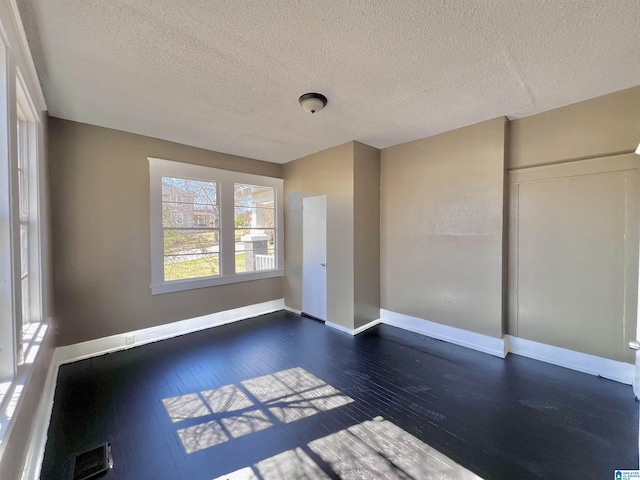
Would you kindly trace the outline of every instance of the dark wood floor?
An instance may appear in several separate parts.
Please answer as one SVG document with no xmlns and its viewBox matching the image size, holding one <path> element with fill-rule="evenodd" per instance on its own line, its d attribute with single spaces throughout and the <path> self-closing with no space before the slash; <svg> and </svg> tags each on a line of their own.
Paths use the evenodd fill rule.
<svg viewBox="0 0 640 480">
<path fill-rule="evenodd" d="M 112 443 L 115 466 L 104 479 L 194 479 L 211 480 L 301 446 L 330 478 L 336 478 L 341 472 L 321 455 L 305 446 L 334 433 L 380 416 L 484 479 L 612 479 L 614 469 L 638 469 L 638 408 L 629 386 L 513 355 L 504 360 L 381 324 L 355 338 L 311 320 L 284 311 L 62 366 L 59 375 L 42 472 L 42 479 L 65 479 L 72 472 L 72 455 L 104 442 Z M 348 398 L 354 401 L 335 403 L 335 407 L 307 417 L 303 408 L 299 419 L 282 419 L 269 396 L 273 392 L 260 389 L 260 380 L 248 380 L 285 371 L 307 372 L 304 382 L 319 380 L 326 383 L 324 393 L 338 390 L 337 398 Z M 237 411 L 262 410 L 251 422 L 252 434 L 236 430 L 213 405 L 204 405 L 222 387 L 237 389 L 252 407 Z M 213 421 L 225 427 L 224 439 L 188 440 L 194 428 Z"/>
</svg>

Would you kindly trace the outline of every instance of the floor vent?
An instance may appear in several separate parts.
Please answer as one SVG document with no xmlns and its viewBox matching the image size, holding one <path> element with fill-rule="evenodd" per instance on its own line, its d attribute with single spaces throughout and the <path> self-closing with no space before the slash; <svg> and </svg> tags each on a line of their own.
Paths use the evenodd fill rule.
<svg viewBox="0 0 640 480">
<path fill-rule="evenodd" d="M 106 443 L 97 447 L 76 455 L 72 480 L 87 480 L 92 479 L 106 472 L 113 467 L 113 461 L 110 443 Z"/>
</svg>

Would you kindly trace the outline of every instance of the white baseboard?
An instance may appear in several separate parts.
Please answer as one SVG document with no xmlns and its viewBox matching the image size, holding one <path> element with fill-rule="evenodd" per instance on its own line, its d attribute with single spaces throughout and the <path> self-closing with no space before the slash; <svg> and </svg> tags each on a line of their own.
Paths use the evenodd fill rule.
<svg viewBox="0 0 640 480">
<path fill-rule="evenodd" d="M 381 309 L 381 319 L 382 323 L 397 327 L 420 334 L 489 354 L 502 358 L 506 357 L 505 345 L 502 338 L 496 338 L 462 329 L 441 324 L 399 313 Z"/>
<path fill-rule="evenodd" d="M 298 315 L 301 315 L 303 311 L 295 309 L 288 306 L 284 305 L 284 310 L 286 310 L 290 312 L 294 313 Z"/>
<path fill-rule="evenodd" d="M 351 335 L 354 335 L 353 330 L 346 327 L 342 325 L 327 321 L 325 321 L 325 326 L 327 326 Z"/>
<path fill-rule="evenodd" d="M 357 335 L 363 332 L 380 324 L 381 323 L 381 319 L 379 318 L 377 319 L 372 321 L 355 329 L 353 335 Z"/>
<path fill-rule="evenodd" d="M 279 299 L 266 302 L 224 311 L 162 325 L 101 338 L 67 346 L 58 347 L 60 363 L 62 364 L 133 347 L 198 331 L 281 310 L 284 308 L 284 299 Z"/>
<path fill-rule="evenodd" d="M 355 336 L 381 323 L 381 319 L 376 319 L 356 329 L 351 329 L 342 325 L 327 321 L 325 321 L 325 325 L 338 330 L 349 334 Z"/>
<path fill-rule="evenodd" d="M 635 366 L 630 364 L 570 350 L 516 337 L 505 335 L 505 339 L 509 345 L 509 352 L 519 355 L 589 374 L 599 376 L 622 383 L 632 385 L 635 377 Z"/>
<path fill-rule="evenodd" d="M 448 326 L 387 310 L 381 309 L 381 317 L 382 323 L 401 328 L 420 334 L 435 338 L 503 358 L 511 353 L 589 374 L 602 377 L 630 385 L 634 384 L 636 370 L 634 365 L 536 342 L 509 335 L 505 335 L 503 339 L 495 338 L 453 327 Z"/>
</svg>

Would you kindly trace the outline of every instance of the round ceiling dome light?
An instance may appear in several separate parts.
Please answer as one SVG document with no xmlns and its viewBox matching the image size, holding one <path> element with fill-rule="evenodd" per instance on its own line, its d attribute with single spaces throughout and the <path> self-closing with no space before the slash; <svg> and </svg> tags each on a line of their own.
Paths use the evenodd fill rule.
<svg viewBox="0 0 640 480">
<path fill-rule="evenodd" d="M 324 95 L 317 93 L 306 93 L 299 97 L 299 102 L 303 109 L 308 113 L 313 114 L 321 110 L 325 107 L 327 103 L 327 99 Z"/>
</svg>

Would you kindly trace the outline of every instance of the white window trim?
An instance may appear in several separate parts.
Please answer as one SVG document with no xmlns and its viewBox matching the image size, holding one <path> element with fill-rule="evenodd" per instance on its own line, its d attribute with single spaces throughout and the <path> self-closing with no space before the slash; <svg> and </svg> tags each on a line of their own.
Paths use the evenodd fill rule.
<svg viewBox="0 0 640 480">
<path fill-rule="evenodd" d="M 153 295 L 276 277 L 284 276 L 283 185 L 282 179 L 238 172 L 148 157 L 150 176 L 150 221 L 151 243 L 151 290 Z M 217 182 L 220 217 L 220 276 L 181 280 L 164 281 L 164 250 L 162 216 L 162 179 L 165 176 Z M 234 223 L 234 183 L 241 183 L 275 188 L 276 195 L 276 269 L 267 271 L 234 273 L 235 258 Z"/>
<path fill-rule="evenodd" d="M 28 248 L 29 256 L 28 262 L 29 266 L 29 284 L 30 302 L 29 306 L 30 322 L 35 323 L 41 322 L 44 318 L 43 305 L 43 272 L 41 254 L 42 248 L 40 231 L 42 227 L 41 202 L 42 177 L 39 159 L 38 142 L 38 130 L 41 126 L 35 107 L 32 102 L 22 75 L 19 69 L 17 69 L 16 81 L 17 119 L 23 122 L 24 132 L 24 149 L 21 153 L 26 155 L 26 169 L 28 177 L 28 217 L 27 224 L 29 229 L 28 238 L 29 244 Z M 22 139 L 18 138 L 18 142 Z"/>
</svg>

